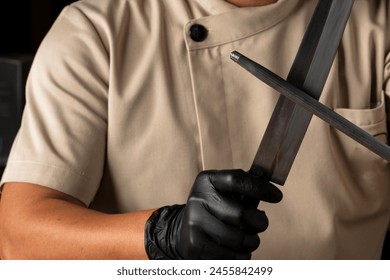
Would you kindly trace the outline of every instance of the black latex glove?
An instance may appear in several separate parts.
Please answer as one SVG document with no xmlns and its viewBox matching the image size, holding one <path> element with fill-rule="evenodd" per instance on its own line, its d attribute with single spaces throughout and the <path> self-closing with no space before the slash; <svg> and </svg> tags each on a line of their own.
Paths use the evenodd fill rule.
<svg viewBox="0 0 390 280">
<path fill-rule="evenodd" d="M 166 206 L 155 211 L 146 225 L 145 238 L 146 250 L 150 259 L 249 259 L 253 251 L 257 249 L 260 243 L 258 233 L 263 232 L 268 226 L 268 219 L 264 212 L 257 209 L 258 204 L 261 200 L 273 203 L 279 202 L 282 198 L 282 194 L 279 189 L 264 179 L 240 170 L 224 170 L 220 171 L 204 171 L 197 176 L 191 191 L 186 205 Z"/>
</svg>

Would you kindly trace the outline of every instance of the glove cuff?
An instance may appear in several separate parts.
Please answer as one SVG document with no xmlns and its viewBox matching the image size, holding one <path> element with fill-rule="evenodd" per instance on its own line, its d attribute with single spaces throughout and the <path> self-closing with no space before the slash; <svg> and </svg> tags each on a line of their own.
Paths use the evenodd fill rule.
<svg viewBox="0 0 390 280">
<path fill-rule="evenodd" d="M 175 249 L 176 242 L 179 233 L 178 230 L 181 225 L 181 218 L 185 205 L 174 205 L 170 206 L 165 206 L 154 211 L 145 224 L 145 237 L 144 235 L 145 248 L 147 255 L 150 260 L 167 260 L 182 259 Z"/>
</svg>

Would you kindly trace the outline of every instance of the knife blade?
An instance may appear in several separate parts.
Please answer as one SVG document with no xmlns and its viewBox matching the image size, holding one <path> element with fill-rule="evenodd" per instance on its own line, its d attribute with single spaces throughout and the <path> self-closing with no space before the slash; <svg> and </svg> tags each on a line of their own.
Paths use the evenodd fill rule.
<svg viewBox="0 0 390 280">
<path fill-rule="evenodd" d="M 318 100 L 321 94 L 330 70 L 355 0 L 319 0 L 310 21 L 286 81 Z M 292 165 L 308 127 L 313 114 L 299 106 L 292 101 L 283 96 L 280 96 L 277 103 L 250 169 L 250 172 L 260 175 L 280 185 L 284 185 Z"/>
</svg>

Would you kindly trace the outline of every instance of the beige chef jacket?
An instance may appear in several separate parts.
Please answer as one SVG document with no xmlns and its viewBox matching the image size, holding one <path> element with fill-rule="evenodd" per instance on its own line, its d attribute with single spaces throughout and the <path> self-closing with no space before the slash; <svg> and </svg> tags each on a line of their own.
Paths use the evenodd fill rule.
<svg viewBox="0 0 390 280">
<path fill-rule="evenodd" d="M 279 95 L 229 59 L 230 52 L 236 50 L 255 60 L 283 77 L 288 73 L 317 1 L 313 0 L 281 0 L 265 7 L 239 8 L 221 0 L 84 0 L 65 8 L 42 43 L 36 56 L 28 79 L 27 100 L 22 125 L 15 142 L 1 184 L 11 181 L 31 182 L 59 190 L 77 198 L 92 208 L 109 213 L 118 213 L 158 207 L 185 202 L 195 177 L 202 169 L 249 169 Z M 285 185 L 280 187 L 285 197 L 279 204 L 260 203 L 260 208 L 267 212 L 270 222 L 268 230 L 261 234 L 261 245 L 252 258 L 268 259 L 379 259 L 390 216 L 390 168 L 387 162 L 314 116 Z M 357 0 L 338 53 L 320 101 L 381 140 L 387 143 L 390 97 L 390 68 L 389 43 L 390 5 L 388 0 Z M 203 26 L 209 32 L 188 32 L 196 24 Z"/>
</svg>

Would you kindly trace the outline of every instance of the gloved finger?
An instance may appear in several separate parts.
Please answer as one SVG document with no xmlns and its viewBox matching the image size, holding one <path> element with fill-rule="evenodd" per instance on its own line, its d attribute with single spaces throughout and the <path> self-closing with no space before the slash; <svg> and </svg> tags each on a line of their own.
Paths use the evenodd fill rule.
<svg viewBox="0 0 390 280">
<path fill-rule="evenodd" d="M 237 228 L 230 225 L 224 223 L 215 217 L 210 217 L 207 221 L 203 221 L 202 230 L 217 244 L 223 246 L 221 247 L 229 248 L 238 253 L 250 253 L 257 249 L 260 243 L 260 240 L 257 234 L 248 234 L 241 230 Z"/>
<path fill-rule="evenodd" d="M 219 245 L 214 243 L 210 243 L 205 246 L 205 249 L 204 254 L 200 255 L 199 259 L 204 260 L 250 260 L 251 258 L 251 253 L 241 253 L 235 252 L 228 248 L 222 247 Z"/>
<path fill-rule="evenodd" d="M 232 259 L 250 259 L 251 255 L 250 253 L 238 253 L 227 247 L 222 246 L 218 244 L 204 232 L 202 228 L 197 226 L 190 226 L 189 235 L 189 241 L 183 249 L 182 247 L 182 252 L 184 259 L 201 259 L 205 260 Z"/>
<path fill-rule="evenodd" d="M 231 225 L 243 230 L 244 232 L 249 233 L 257 233 L 265 231 L 269 224 L 268 219 L 264 211 L 261 211 L 255 208 L 246 208 L 242 201 L 235 200 L 227 197 L 213 203 L 209 203 L 208 208 L 209 212 L 223 222 Z"/>
<path fill-rule="evenodd" d="M 229 193 L 242 196 L 264 201 L 272 203 L 276 203 L 281 201 L 283 196 L 282 192 L 274 185 L 265 179 L 261 177 L 248 173 L 240 169 L 234 169 L 232 170 L 225 170 L 217 171 L 209 173 L 209 179 L 212 184 L 216 190 L 222 193 Z"/>
</svg>

